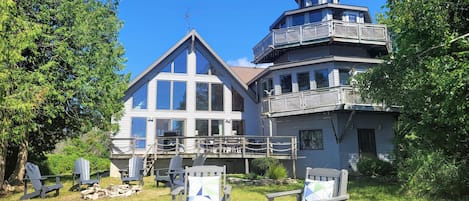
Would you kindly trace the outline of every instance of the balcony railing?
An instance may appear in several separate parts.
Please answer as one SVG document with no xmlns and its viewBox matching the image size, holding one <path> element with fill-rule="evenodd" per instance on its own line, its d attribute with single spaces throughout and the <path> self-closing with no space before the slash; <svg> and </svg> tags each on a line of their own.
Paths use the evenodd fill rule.
<svg viewBox="0 0 469 201">
<path fill-rule="evenodd" d="M 330 40 L 359 43 L 385 45 L 390 51 L 390 41 L 387 32 L 387 28 L 385 25 L 381 25 L 358 23 L 350 23 L 341 21 L 331 20 L 332 21 L 327 21 L 280 29 L 274 29 L 260 42 L 253 48 L 255 59 L 255 61 L 258 61 L 272 50 L 288 47 L 316 43 L 325 40 Z"/>
<path fill-rule="evenodd" d="M 149 144 L 145 149 L 135 149 L 135 138 L 111 138 L 111 157 L 138 155 L 147 156 L 152 155 L 159 158 L 164 156 L 170 157 L 174 155 L 179 155 L 201 153 L 205 153 L 208 157 L 223 158 L 245 158 L 268 157 L 280 157 L 292 159 L 297 159 L 297 144 L 296 137 L 292 136 L 274 136 L 270 137 L 262 136 L 212 136 L 184 137 L 158 137 L 154 139 L 154 143 Z"/>
<path fill-rule="evenodd" d="M 330 110 L 341 109 L 339 107 L 345 104 L 351 105 L 368 106 L 382 106 L 382 104 L 375 104 L 370 100 L 366 100 L 362 99 L 357 91 L 350 87 L 330 87 L 332 88 L 319 89 L 272 96 L 264 99 L 262 105 L 262 111 L 264 114 L 268 114 L 276 116 L 282 116 L 282 112 L 289 116 L 292 113 L 304 113 L 305 111 L 312 110 L 312 112 L 320 112 Z"/>
</svg>

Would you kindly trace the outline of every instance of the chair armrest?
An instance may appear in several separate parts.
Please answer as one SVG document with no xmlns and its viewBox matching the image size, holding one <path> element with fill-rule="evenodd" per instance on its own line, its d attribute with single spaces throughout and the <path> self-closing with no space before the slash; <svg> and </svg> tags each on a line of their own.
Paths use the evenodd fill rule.
<svg viewBox="0 0 469 201">
<path fill-rule="evenodd" d="M 171 190 L 171 192 L 170 192 L 172 196 L 176 196 L 184 192 L 184 186 L 179 186 Z"/>
<path fill-rule="evenodd" d="M 274 198 L 285 196 L 292 195 L 297 195 L 297 196 L 301 195 L 301 194 L 303 190 L 301 189 L 296 189 L 298 190 L 294 190 L 288 191 L 278 192 L 266 194 L 266 198 L 270 201 L 270 200 L 274 200 Z"/>
<path fill-rule="evenodd" d="M 169 168 L 161 168 L 159 169 L 155 169 L 155 175 L 159 176 L 163 176 L 159 173 L 162 172 L 168 172 L 169 170 Z"/>
</svg>

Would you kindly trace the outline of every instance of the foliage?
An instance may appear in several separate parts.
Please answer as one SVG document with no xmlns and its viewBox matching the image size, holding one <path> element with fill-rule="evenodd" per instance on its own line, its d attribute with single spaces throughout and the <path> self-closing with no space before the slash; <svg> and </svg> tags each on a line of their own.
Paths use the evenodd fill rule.
<svg viewBox="0 0 469 201">
<path fill-rule="evenodd" d="M 265 175 L 270 179 L 276 179 L 274 180 L 284 179 L 288 177 L 288 173 L 284 166 L 282 164 L 278 163 L 269 167 Z"/>
<path fill-rule="evenodd" d="M 464 182 L 463 175 L 467 176 L 467 172 L 460 172 L 463 168 L 458 167 L 459 164 L 445 156 L 442 151 L 435 151 L 425 152 L 416 150 L 415 152 L 412 152 L 408 159 L 404 161 L 400 168 L 399 174 L 401 178 L 409 178 L 404 181 L 405 188 L 417 195 L 435 197 L 439 195 L 446 195 L 447 198 L 458 198 L 463 196 L 462 192 L 467 190 L 467 186 Z"/>
<path fill-rule="evenodd" d="M 109 170 L 110 164 L 110 158 L 101 158 L 94 156 L 89 155 L 85 156 L 76 153 L 72 155 L 64 154 L 48 154 L 47 166 L 50 172 L 49 174 L 71 174 L 73 170 L 74 166 L 74 161 L 80 157 L 82 157 L 90 161 L 90 172 L 100 172 Z"/>
<path fill-rule="evenodd" d="M 392 163 L 391 163 L 387 161 L 381 160 L 375 157 L 361 157 L 357 165 L 358 169 L 360 173 L 366 176 L 392 176 L 396 174 L 396 170 Z"/>
<path fill-rule="evenodd" d="M 396 155 L 398 162 L 403 164 L 412 163 L 426 157 L 433 150 L 437 150 L 446 158 L 444 167 L 456 167 L 458 172 L 469 172 L 469 122 L 468 118 L 469 86 L 469 64 L 468 60 L 469 50 L 469 23 L 468 16 L 469 2 L 464 0 L 416 0 L 412 1 L 402 0 L 388 1 L 386 6 L 389 10 L 381 22 L 387 24 L 393 38 L 394 52 L 380 65 L 372 69 L 358 78 L 358 84 L 364 95 L 377 101 L 383 101 L 388 105 L 402 106 L 399 124 L 399 130 L 396 134 Z M 424 183 L 433 183 L 429 188 L 434 188 L 438 185 L 445 185 L 446 183 L 439 184 L 430 177 L 423 177 L 420 181 Z M 401 179 L 405 181 L 412 181 L 411 172 L 400 172 Z M 449 182 L 462 182 L 469 187 L 469 177 L 465 176 Z M 411 153 L 416 150 L 421 150 L 422 157 Z M 469 190 L 457 192 L 463 195 L 469 195 Z M 399 171 L 411 171 L 411 169 L 404 168 Z M 446 193 L 434 196 L 446 197 Z M 448 180 L 455 179 L 449 176 Z"/>
<path fill-rule="evenodd" d="M 257 158 L 252 160 L 251 163 L 251 170 L 252 172 L 257 174 L 258 175 L 265 175 L 270 166 L 276 165 L 280 163 L 278 159 L 273 158 L 269 157 L 265 157 L 263 158 Z"/>
</svg>

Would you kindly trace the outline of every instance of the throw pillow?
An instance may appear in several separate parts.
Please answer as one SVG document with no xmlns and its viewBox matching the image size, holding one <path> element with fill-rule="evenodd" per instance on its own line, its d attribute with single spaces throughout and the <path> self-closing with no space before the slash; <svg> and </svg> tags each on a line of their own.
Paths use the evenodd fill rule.
<svg viewBox="0 0 469 201">
<path fill-rule="evenodd" d="M 305 182 L 305 186 L 303 194 L 303 198 L 302 201 L 311 201 L 325 199 L 332 198 L 335 182 L 334 180 L 326 181 L 322 181 L 306 179 Z"/>
<path fill-rule="evenodd" d="M 193 176 L 189 176 L 188 179 L 189 185 L 188 200 L 191 201 L 218 201 L 220 198 L 220 176 L 207 176 L 201 177 Z"/>
</svg>

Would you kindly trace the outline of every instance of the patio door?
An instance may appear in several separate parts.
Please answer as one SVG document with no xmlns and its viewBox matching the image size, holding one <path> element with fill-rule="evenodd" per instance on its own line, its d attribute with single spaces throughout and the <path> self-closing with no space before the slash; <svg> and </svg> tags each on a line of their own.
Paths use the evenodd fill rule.
<svg viewBox="0 0 469 201">
<path fill-rule="evenodd" d="M 366 156 L 371 157 L 375 157 L 377 156 L 376 149 L 375 130 L 373 129 L 358 129 L 358 138 L 359 150 L 360 158 Z"/>
</svg>

